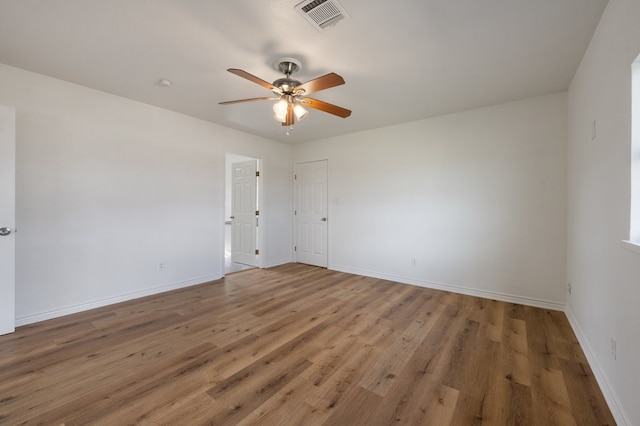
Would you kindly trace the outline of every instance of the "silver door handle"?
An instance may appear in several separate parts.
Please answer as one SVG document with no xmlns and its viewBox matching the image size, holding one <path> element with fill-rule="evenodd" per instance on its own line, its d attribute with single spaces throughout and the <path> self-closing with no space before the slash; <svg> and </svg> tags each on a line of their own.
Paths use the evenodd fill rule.
<svg viewBox="0 0 640 426">
<path fill-rule="evenodd" d="M 234 216 L 230 216 L 230 219 L 234 219 L 236 217 Z"/>
<path fill-rule="evenodd" d="M 320 219 L 322 220 L 321 221 L 325 222 L 328 220 L 326 219 L 328 218 L 324 217 Z"/>
<path fill-rule="evenodd" d="M 5 236 L 10 235 L 12 231 L 11 228 L 6 227 L 2 227 L 1 229 L 0 227 L 0 236 Z"/>
</svg>

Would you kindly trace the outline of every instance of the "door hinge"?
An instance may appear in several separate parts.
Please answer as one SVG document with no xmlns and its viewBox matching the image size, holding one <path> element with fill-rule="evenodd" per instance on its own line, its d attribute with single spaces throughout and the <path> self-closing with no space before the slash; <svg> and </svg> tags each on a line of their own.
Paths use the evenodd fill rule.
<svg viewBox="0 0 640 426">
<path fill-rule="evenodd" d="M 294 210 L 294 215 L 297 215 L 297 210 Z"/>
<path fill-rule="evenodd" d="M 259 250 L 257 248 L 255 251 L 256 256 L 257 255 L 259 254 Z"/>
<path fill-rule="evenodd" d="M 256 171 L 256 177 L 259 177 L 260 176 L 260 172 L 258 171 Z"/>
<path fill-rule="evenodd" d="M 297 180 L 297 174 L 294 174 L 294 180 Z"/>
<path fill-rule="evenodd" d="M 259 212 L 257 209 L 255 213 L 257 217 L 258 215 L 259 217 Z"/>
<path fill-rule="evenodd" d="M 294 251 L 297 251 L 297 246 L 294 246 Z"/>
</svg>

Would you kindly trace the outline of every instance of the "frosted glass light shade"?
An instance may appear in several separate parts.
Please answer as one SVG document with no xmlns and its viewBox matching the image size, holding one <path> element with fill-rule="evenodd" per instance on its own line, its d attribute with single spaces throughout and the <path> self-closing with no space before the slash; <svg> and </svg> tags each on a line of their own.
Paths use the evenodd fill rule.
<svg viewBox="0 0 640 426">
<path fill-rule="evenodd" d="M 274 104 L 273 109 L 274 113 L 274 117 L 277 121 L 284 122 L 286 119 L 287 111 L 288 107 L 288 103 L 285 99 L 281 99 L 276 103 Z"/>
<path fill-rule="evenodd" d="M 308 113 L 308 111 L 301 106 L 303 105 L 297 104 L 294 108 L 294 113 L 298 121 L 302 120 Z"/>
</svg>

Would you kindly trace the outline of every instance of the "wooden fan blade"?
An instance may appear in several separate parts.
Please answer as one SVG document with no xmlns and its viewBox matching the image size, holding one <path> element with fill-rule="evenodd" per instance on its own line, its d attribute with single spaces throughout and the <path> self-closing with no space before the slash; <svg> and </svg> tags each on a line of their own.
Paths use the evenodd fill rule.
<svg viewBox="0 0 640 426">
<path fill-rule="evenodd" d="M 283 126 L 292 126 L 294 123 L 294 117 L 295 119 L 294 112 L 294 107 L 293 103 L 289 103 L 288 105 L 286 117 L 285 122 L 282 123 Z"/>
<path fill-rule="evenodd" d="M 230 68 L 230 69 L 226 70 L 231 73 L 239 76 L 255 83 L 269 90 L 279 90 L 272 84 L 257 77 L 243 70 Z"/>
<path fill-rule="evenodd" d="M 334 73 L 330 73 L 325 75 L 309 81 L 298 86 L 293 89 L 293 94 L 300 90 L 303 90 L 305 95 L 317 92 L 322 90 L 340 85 L 345 84 L 344 79 L 339 75 Z"/>
<path fill-rule="evenodd" d="M 331 104 L 326 102 L 311 98 L 303 98 L 299 100 L 303 105 L 329 113 L 343 118 L 349 117 L 351 115 L 351 111 L 347 109 Z"/>
<path fill-rule="evenodd" d="M 221 105 L 226 105 L 239 103 L 256 101 L 267 100 L 275 100 L 280 98 L 274 97 L 260 97 L 258 98 L 253 98 L 237 100 L 221 102 L 218 103 Z"/>
</svg>

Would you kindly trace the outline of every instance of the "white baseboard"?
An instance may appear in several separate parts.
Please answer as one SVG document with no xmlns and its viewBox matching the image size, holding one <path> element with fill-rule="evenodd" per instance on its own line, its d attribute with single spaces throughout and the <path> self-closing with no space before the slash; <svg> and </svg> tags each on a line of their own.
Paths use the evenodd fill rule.
<svg viewBox="0 0 640 426">
<path fill-rule="evenodd" d="M 446 291 L 495 300 L 558 311 L 562 311 L 566 308 L 564 303 L 513 295 L 491 291 L 474 289 L 460 286 L 410 278 L 372 271 L 355 269 L 338 265 L 330 265 L 329 269 L 338 271 L 388 280 L 406 284 Z"/>
<path fill-rule="evenodd" d="M 199 277 L 183 281 L 143 290 L 119 295 L 63 308 L 16 318 L 16 327 L 34 323 L 80 312 L 113 304 L 143 297 L 178 289 L 216 280 L 222 278 L 222 275 L 216 274 Z"/>
<path fill-rule="evenodd" d="M 569 306 L 567 305 L 564 311 L 573 330 L 586 357 L 590 367 L 617 424 L 621 426 L 631 426 L 631 422 L 623 409 L 615 392 L 604 373 L 598 360 L 590 346 L 582 331 Z"/>
</svg>

